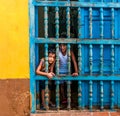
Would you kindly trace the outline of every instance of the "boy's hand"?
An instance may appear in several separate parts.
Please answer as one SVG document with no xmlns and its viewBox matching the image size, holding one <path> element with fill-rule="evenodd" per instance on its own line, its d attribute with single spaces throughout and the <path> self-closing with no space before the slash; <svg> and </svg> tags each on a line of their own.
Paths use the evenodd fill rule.
<svg viewBox="0 0 120 116">
<path fill-rule="evenodd" d="M 73 73 L 72 76 L 78 76 L 78 73 Z"/>
<path fill-rule="evenodd" d="M 56 75 L 52 72 L 51 72 L 47 74 L 47 77 L 50 79 L 54 76 Z"/>
</svg>

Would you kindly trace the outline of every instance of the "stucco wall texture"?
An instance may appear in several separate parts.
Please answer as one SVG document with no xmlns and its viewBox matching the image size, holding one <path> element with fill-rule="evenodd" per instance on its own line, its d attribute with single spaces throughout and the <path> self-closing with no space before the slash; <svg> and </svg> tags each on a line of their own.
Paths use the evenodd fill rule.
<svg viewBox="0 0 120 116">
<path fill-rule="evenodd" d="M 0 116 L 29 116 L 30 114 L 30 100 L 29 83 L 29 79 L 8 79 L 4 80 L 0 80 Z"/>
<path fill-rule="evenodd" d="M 7 1 L 3 0 L 0 0 L 0 116 L 29 116 L 30 112 L 30 106 L 29 79 L 29 17 L 28 0 L 11 0 Z"/>
<path fill-rule="evenodd" d="M 0 3 L 0 79 L 13 79 L 20 78 L 18 79 L 25 78 L 29 78 L 29 17 L 28 0 L 8 0 L 10 1 L 1 0 Z"/>
</svg>

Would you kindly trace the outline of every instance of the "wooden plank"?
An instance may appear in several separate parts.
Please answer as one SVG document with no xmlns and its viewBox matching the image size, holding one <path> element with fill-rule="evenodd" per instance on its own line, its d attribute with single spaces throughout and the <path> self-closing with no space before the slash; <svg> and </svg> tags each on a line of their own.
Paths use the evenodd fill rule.
<svg viewBox="0 0 120 116">
<path fill-rule="evenodd" d="M 99 80 L 97 81 L 102 80 L 106 81 L 109 80 L 115 80 L 113 81 L 117 80 L 115 81 L 120 81 L 120 75 L 112 75 L 100 76 L 102 75 L 95 76 L 91 75 L 93 76 L 87 75 L 83 75 L 75 77 L 74 77 L 70 75 L 66 75 L 68 76 L 62 75 L 64 76 L 59 77 L 61 76 L 56 76 L 50 80 L 60 80 L 58 81 L 65 80 L 74 80 L 72 81 L 81 80 L 86 80 L 84 81 L 89 80 Z M 48 78 L 44 76 L 41 76 L 37 75 L 33 78 L 36 80 L 48 80 Z"/>
<path fill-rule="evenodd" d="M 30 0 L 29 5 L 30 9 L 29 12 L 30 22 L 30 26 L 29 31 L 30 29 L 30 36 L 29 34 L 30 40 L 30 87 L 31 101 L 30 100 L 31 104 L 31 113 L 35 113 L 36 111 L 36 84 L 34 79 L 35 71 L 35 44 L 32 43 L 34 43 L 35 31 L 35 10 L 33 5 L 32 4 L 32 0 Z"/>
<path fill-rule="evenodd" d="M 69 6 L 76 7 L 92 7 L 96 8 L 94 7 L 98 8 L 102 7 L 100 8 L 110 8 L 114 7 L 115 8 L 120 8 L 120 3 L 118 2 L 112 2 L 114 3 L 110 2 L 80 2 L 74 1 L 76 2 L 72 1 L 58 1 L 60 2 L 56 1 L 45 1 L 37 0 L 32 3 L 36 6 L 54 6 L 65 7 Z"/>
<path fill-rule="evenodd" d="M 42 38 L 34 38 L 36 39 L 32 42 L 37 43 L 43 44 L 46 43 L 52 44 L 50 43 L 55 44 L 60 43 L 64 43 L 68 44 L 66 43 L 75 44 L 104 44 L 108 45 L 113 44 L 120 45 L 120 38 L 114 40 L 110 39 L 104 39 L 101 41 L 102 40 L 97 38 L 95 39 L 91 39 L 85 38 L 85 39 L 71 38 L 70 39 L 62 38 L 57 39 L 55 38 L 46 38 L 48 39 Z"/>
</svg>

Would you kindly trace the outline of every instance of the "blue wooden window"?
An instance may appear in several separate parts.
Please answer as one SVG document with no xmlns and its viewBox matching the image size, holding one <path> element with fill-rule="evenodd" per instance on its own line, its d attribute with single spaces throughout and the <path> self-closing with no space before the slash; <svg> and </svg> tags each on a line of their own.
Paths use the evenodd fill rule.
<svg viewBox="0 0 120 116">
<path fill-rule="evenodd" d="M 78 97 L 77 95 L 78 103 L 78 109 L 85 109 L 87 106 L 91 112 L 93 110 L 93 106 L 99 106 L 99 109 L 102 110 L 108 105 L 110 110 L 114 110 L 115 106 L 120 109 L 120 90 L 118 89 L 120 86 L 120 34 L 120 0 L 82 0 L 74 1 L 66 0 L 68 1 L 62 0 L 60 1 L 56 0 L 52 1 L 42 0 L 30 0 L 29 4 L 30 20 L 30 82 L 31 102 L 32 106 L 31 108 L 31 112 L 36 113 L 40 106 L 39 100 L 37 96 L 39 93 L 39 80 L 45 80 L 46 94 L 46 104 L 48 107 L 48 95 L 47 97 L 48 91 L 48 79 L 42 76 L 36 75 L 35 71 L 41 57 L 45 57 L 46 61 L 45 63 L 47 67 L 45 71 L 48 71 L 48 64 L 47 60 L 48 56 L 48 47 L 51 45 L 55 45 L 56 49 L 56 76 L 52 80 L 56 82 L 56 91 L 55 95 L 56 101 L 56 110 L 59 110 L 60 106 L 59 89 L 59 85 L 61 80 L 67 80 L 67 94 L 68 102 L 67 107 L 70 111 L 71 107 L 71 82 L 76 81 L 78 85 Z M 69 71 L 69 75 L 64 76 L 60 79 L 58 78 L 59 72 L 59 61 L 58 52 L 60 43 L 66 43 L 68 51 L 69 52 L 73 45 L 76 49 L 76 56 L 78 64 L 79 72 L 79 77 L 74 78 L 70 75 L 71 71 L 70 56 L 68 63 Z M 63 41 L 61 38 L 61 32 L 65 32 L 67 36 Z"/>
</svg>

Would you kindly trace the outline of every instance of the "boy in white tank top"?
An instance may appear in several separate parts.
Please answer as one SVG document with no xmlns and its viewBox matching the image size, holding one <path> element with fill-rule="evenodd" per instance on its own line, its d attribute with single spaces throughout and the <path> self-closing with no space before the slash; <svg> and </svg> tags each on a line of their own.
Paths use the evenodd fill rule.
<svg viewBox="0 0 120 116">
<path fill-rule="evenodd" d="M 68 61 L 67 48 L 66 44 L 60 44 L 59 57 L 59 74 L 66 74 L 67 76 L 68 72 Z M 73 63 L 75 72 L 71 75 L 73 76 L 78 76 L 78 68 L 75 57 L 74 53 L 72 51 L 70 52 L 71 54 L 71 59 Z M 65 96 L 64 85 L 64 81 L 61 81 L 61 88 L 60 86 L 62 98 L 62 103 L 67 103 L 67 100 Z"/>
</svg>

